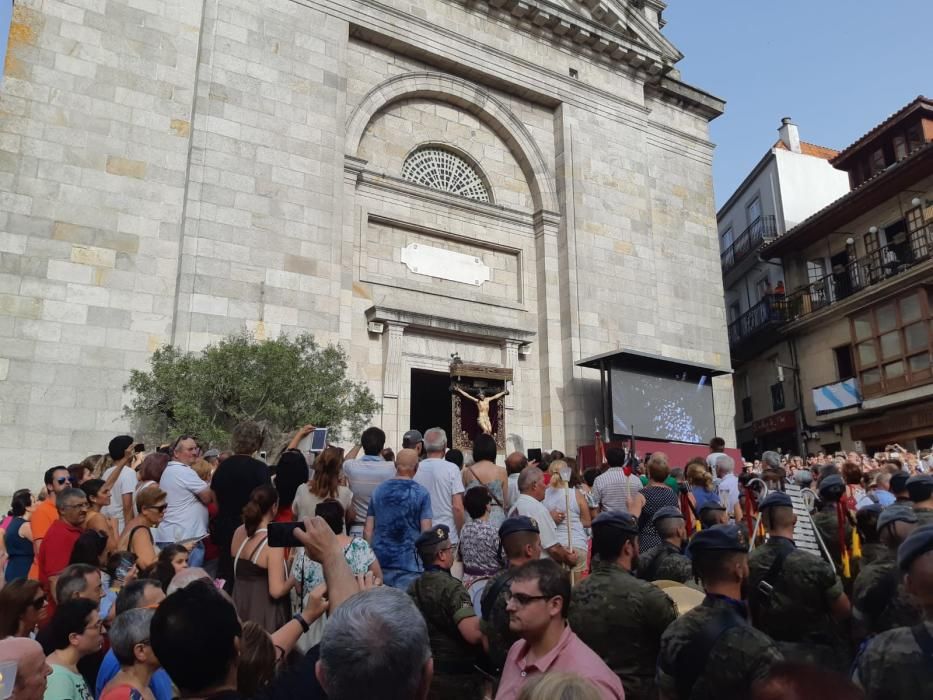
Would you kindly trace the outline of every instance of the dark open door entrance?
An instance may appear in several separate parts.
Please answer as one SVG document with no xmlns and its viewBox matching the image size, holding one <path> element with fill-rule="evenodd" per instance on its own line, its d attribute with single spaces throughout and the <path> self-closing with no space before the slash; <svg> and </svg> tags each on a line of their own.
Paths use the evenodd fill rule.
<svg viewBox="0 0 933 700">
<path fill-rule="evenodd" d="M 448 447 L 452 444 L 451 427 L 451 396 L 449 389 L 451 383 L 449 374 L 445 372 L 437 372 L 425 370 L 411 369 L 410 428 L 419 430 L 423 435 L 426 430 L 435 427 L 440 427 L 445 430 L 448 438 Z"/>
</svg>

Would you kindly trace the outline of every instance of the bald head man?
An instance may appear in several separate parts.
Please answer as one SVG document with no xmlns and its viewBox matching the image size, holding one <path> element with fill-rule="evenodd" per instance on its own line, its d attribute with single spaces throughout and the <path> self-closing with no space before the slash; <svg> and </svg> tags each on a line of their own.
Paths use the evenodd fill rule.
<svg viewBox="0 0 933 700">
<path fill-rule="evenodd" d="M 23 637 L 10 637 L 0 641 L 0 665 L 10 662 L 16 663 L 16 673 L 15 684 L 12 690 L 12 697 L 18 700 L 42 700 L 47 686 L 47 678 L 51 672 L 40 644 L 34 640 Z M 2 688 L 8 692 L 9 688 Z"/>
<path fill-rule="evenodd" d="M 410 478 L 417 470 L 419 459 L 419 453 L 414 449 L 406 448 L 399 451 L 396 457 L 395 463 L 396 467 L 397 475 L 405 474 Z"/>
<path fill-rule="evenodd" d="M 431 529 L 433 517 L 430 494 L 426 488 L 413 480 L 419 464 L 419 454 L 415 449 L 405 448 L 398 452 L 395 463 L 396 475 L 378 485 L 370 498 L 363 536 L 371 545 L 382 568 L 384 584 L 404 590 L 420 575 L 422 566 L 417 556 L 414 544 L 420 533 Z"/>
<path fill-rule="evenodd" d="M 522 452 L 516 451 L 507 456 L 505 460 L 505 466 L 509 475 L 518 475 L 524 468 L 528 466 L 528 459 Z"/>
</svg>

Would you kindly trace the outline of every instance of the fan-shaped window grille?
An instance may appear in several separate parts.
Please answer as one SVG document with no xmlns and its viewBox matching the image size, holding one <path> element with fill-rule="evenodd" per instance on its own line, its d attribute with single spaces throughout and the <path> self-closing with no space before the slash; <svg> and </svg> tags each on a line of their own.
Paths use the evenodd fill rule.
<svg viewBox="0 0 933 700">
<path fill-rule="evenodd" d="M 476 171 L 467 161 L 451 152 L 440 148 L 429 147 L 418 150 L 409 156 L 405 162 L 402 171 L 402 178 L 435 189 L 483 202 L 490 202 L 490 197 L 486 186 Z"/>
</svg>

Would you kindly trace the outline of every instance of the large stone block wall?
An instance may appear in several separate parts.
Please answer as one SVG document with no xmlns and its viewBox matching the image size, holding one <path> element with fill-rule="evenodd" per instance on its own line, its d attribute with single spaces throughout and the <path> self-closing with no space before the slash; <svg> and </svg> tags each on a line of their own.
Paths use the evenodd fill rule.
<svg viewBox="0 0 933 700">
<path fill-rule="evenodd" d="M 0 384 L 0 493 L 38 485 L 41 468 L 105 449 L 108 440 L 121 427 L 122 388 L 129 369 L 143 366 L 152 349 L 171 338 L 195 86 L 194 79 L 201 32 L 201 3 L 184 0 L 148 0 L 137 4 L 99 0 L 16 0 L 0 104 L 0 352 L 5 367 Z"/>
<path fill-rule="evenodd" d="M 517 385 L 509 410 L 515 445 L 569 448 L 589 439 L 598 406 L 598 380 L 573 365 L 583 357 L 622 347 L 726 367 L 728 362 L 705 115 L 645 89 L 646 73 L 598 58 L 571 40 L 557 41 L 486 5 L 455 0 L 268 0 L 17 0 L 0 108 L 0 452 L 0 493 L 35 484 L 40 468 L 102 450 L 111 435 L 126 427 L 121 415 L 127 375 L 164 341 L 193 350 L 244 326 L 260 336 L 307 331 L 349 349 L 352 372 L 382 398 L 391 383 L 383 418 L 401 429 L 407 417 L 405 377 L 384 372 L 391 357 L 401 369 L 441 369 L 455 350 L 463 359 L 513 366 Z M 398 268 L 397 248 L 409 235 L 455 247 L 475 239 L 497 271 L 486 295 L 477 298 L 444 282 L 427 295 Z M 495 193 L 496 207 L 466 206 L 398 180 L 400 164 L 411 148 L 428 141 L 450 143 L 480 163 Z M 457 100 L 420 95 L 391 103 L 371 117 L 357 143 L 349 144 L 348 129 L 358 109 L 390 81 L 412 75 L 448 76 Z M 368 332 L 366 314 L 372 307 L 431 308 L 442 318 L 474 324 L 470 335 L 388 327 L 383 336 Z M 716 381 L 717 426 L 731 440 L 732 398 L 728 379 Z M 463 102 L 469 97 L 512 120 L 509 135 Z M 530 353 L 485 334 L 491 327 L 532 339 Z"/>
<path fill-rule="evenodd" d="M 348 34 L 347 23 L 306 6 L 283 0 L 259 3 L 234 0 L 206 4 L 192 144 L 182 263 L 176 312 L 176 343 L 186 349 L 198 349 L 230 332 L 245 327 L 267 338 L 282 332 L 313 331 L 325 342 L 338 342 L 342 259 L 340 246 L 334 246 L 335 230 L 339 230 L 345 53 Z"/>
</svg>

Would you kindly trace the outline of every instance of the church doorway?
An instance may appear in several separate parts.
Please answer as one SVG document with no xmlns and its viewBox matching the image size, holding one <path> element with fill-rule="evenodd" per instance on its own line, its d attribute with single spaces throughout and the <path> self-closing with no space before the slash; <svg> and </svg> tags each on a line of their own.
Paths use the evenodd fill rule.
<svg viewBox="0 0 933 700">
<path fill-rule="evenodd" d="M 449 389 L 451 382 L 449 373 L 415 369 L 411 369 L 410 416 L 409 428 L 419 430 L 423 435 L 428 428 L 439 427 L 445 429 L 448 439 L 448 448 L 452 444 L 451 429 L 451 395 Z"/>
</svg>

